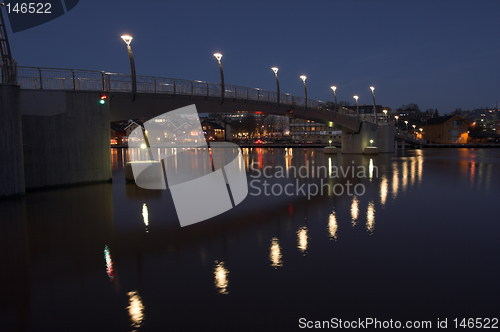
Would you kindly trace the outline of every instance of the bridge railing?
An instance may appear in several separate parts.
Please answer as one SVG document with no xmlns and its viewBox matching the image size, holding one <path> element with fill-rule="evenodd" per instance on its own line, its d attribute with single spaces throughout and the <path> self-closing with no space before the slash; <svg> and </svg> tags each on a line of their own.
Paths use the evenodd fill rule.
<svg viewBox="0 0 500 332">
<path fill-rule="evenodd" d="M 130 75 L 100 71 L 80 70 L 18 66 L 17 80 L 21 87 L 27 89 L 62 90 L 91 91 L 118 92 L 132 92 L 132 81 Z M 220 84 L 211 82 L 144 76 L 137 76 L 137 91 L 141 93 L 149 93 L 214 97 L 220 97 Z M 277 95 L 275 91 L 231 85 L 225 85 L 225 98 L 272 103 L 277 103 Z M 280 104 L 302 107 L 306 104 L 304 98 L 286 93 L 280 93 Z M 307 108 L 318 108 L 322 105 L 318 100 L 308 99 Z"/>
<path fill-rule="evenodd" d="M 21 88 L 30 89 L 59 90 L 118 92 L 132 92 L 132 77 L 127 74 L 113 73 L 100 71 L 31 67 L 19 66 L 17 73 L 17 80 Z M 137 76 L 137 92 L 144 93 L 182 95 L 205 97 L 221 97 L 220 84 L 212 82 L 145 76 Z M 269 103 L 277 103 L 277 93 L 273 91 L 232 85 L 225 85 L 225 99 L 231 99 Z M 286 93 L 280 93 L 280 103 L 294 107 L 305 107 L 305 97 L 296 96 Z M 330 112 L 331 105 L 314 99 L 307 99 L 307 108 L 321 111 Z M 338 107 L 337 116 L 345 118 L 360 118 L 355 112 L 344 107 Z M 360 120 L 367 121 L 372 121 L 368 118 Z"/>
</svg>

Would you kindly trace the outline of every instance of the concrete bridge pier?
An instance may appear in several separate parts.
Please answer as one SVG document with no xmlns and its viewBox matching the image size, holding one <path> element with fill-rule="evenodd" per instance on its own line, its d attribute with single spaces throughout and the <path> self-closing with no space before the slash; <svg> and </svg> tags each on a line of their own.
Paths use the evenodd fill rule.
<svg viewBox="0 0 500 332">
<path fill-rule="evenodd" d="M 395 135 L 395 128 L 388 124 L 380 124 L 377 131 L 378 135 L 377 136 L 377 140 L 373 144 L 378 147 L 380 153 L 392 153 L 396 150 L 394 149 Z"/>
<path fill-rule="evenodd" d="M 22 127 L 24 147 L 24 163 L 26 188 L 30 189 L 79 184 L 111 180 L 110 141 L 110 113 L 109 104 L 99 105 L 100 92 L 68 91 L 21 90 L 21 101 Z"/>
<path fill-rule="evenodd" d="M 358 132 L 353 132 L 345 131 L 342 135 L 342 147 L 341 152 L 345 154 L 364 154 L 366 148 L 372 146 L 377 148 L 378 153 L 390 153 L 394 152 L 394 128 L 387 124 L 381 124 L 379 125 L 367 122 L 362 122 Z M 370 140 L 374 140 L 371 145 Z"/>
<path fill-rule="evenodd" d="M 0 142 L 0 197 L 5 197 L 25 194 L 27 189 L 43 188 L 111 180 L 110 141 L 110 113 L 109 105 L 100 105 L 98 102 L 100 94 L 96 92 L 34 90 L 22 90 L 17 86 L 0 84 L 0 130 L 2 138 Z"/>
<path fill-rule="evenodd" d="M 2 138 L 0 141 L 0 197 L 5 196 L 11 196 L 23 194 L 25 192 L 23 151 L 22 128 L 20 105 L 20 86 L 12 85 L 0 84 L 0 134 Z"/>
</svg>

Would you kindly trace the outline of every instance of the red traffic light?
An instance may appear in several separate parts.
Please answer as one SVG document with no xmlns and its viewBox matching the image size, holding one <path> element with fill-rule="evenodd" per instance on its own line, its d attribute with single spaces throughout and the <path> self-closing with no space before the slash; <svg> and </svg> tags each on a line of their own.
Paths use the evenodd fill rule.
<svg viewBox="0 0 500 332">
<path fill-rule="evenodd" d="M 103 105 L 107 103 L 106 102 L 108 98 L 109 97 L 105 94 L 101 94 L 100 97 L 99 104 Z"/>
</svg>

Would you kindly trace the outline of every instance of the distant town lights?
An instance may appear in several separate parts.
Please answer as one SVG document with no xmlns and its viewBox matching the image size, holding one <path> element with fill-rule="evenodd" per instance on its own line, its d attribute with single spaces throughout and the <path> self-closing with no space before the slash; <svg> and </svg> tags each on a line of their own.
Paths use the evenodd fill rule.
<svg viewBox="0 0 500 332">
<path fill-rule="evenodd" d="M 131 35 L 125 34 L 126 35 L 122 35 L 121 38 L 127 45 L 128 46 L 130 46 L 131 42 L 132 42 L 133 38 Z"/>
<path fill-rule="evenodd" d="M 221 60 L 223 55 L 221 53 L 217 52 L 218 53 L 214 53 L 213 55 L 217 60 L 219 63 Z"/>
</svg>

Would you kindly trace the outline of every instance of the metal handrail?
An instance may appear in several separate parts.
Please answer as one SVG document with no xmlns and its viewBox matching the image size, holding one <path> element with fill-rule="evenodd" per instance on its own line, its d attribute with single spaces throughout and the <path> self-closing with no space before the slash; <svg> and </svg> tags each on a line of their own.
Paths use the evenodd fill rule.
<svg viewBox="0 0 500 332">
<path fill-rule="evenodd" d="M 17 83 L 24 89 L 93 91 L 112 92 L 132 92 L 132 80 L 130 74 L 114 73 L 103 71 L 21 66 L 18 66 L 17 75 Z M 213 82 L 149 76 L 137 76 L 137 93 L 184 95 L 203 97 L 221 97 L 220 83 Z M 277 103 L 277 93 L 274 91 L 225 84 L 225 98 L 230 99 L 270 103 Z M 296 96 L 286 93 L 280 93 L 280 103 L 294 107 L 303 107 L 305 103 L 305 98 L 301 96 Z M 307 109 L 331 112 L 326 104 L 318 100 L 307 99 Z M 354 112 L 341 106 L 335 115 L 352 118 L 357 116 Z"/>
<path fill-rule="evenodd" d="M 72 69 L 38 67 L 18 66 L 17 80 L 22 89 L 63 90 L 94 91 L 117 92 L 128 92 L 132 91 L 131 75 L 103 71 Z M 138 92 L 161 94 L 173 94 L 212 97 L 220 97 L 220 83 L 195 80 L 195 81 L 180 79 L 150 76 L 137 76 Z M 235 85 L 226 85 L 225 98 L 234 99 L 239 99 L 273 103 L 277 102 L 277 95 L 275 91 L 252 88 Z M 280 102 L 285 105 L 304 106 L 304 97 L 281 93 Z M 309 98 L 307 107 L 320 108 L 321 102 Z"/>
</svg>

